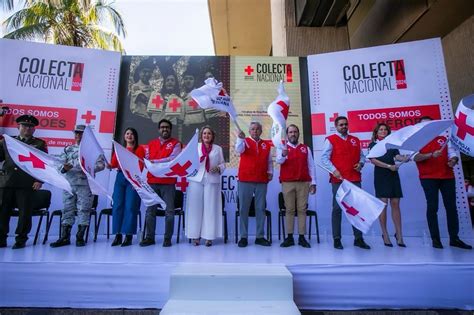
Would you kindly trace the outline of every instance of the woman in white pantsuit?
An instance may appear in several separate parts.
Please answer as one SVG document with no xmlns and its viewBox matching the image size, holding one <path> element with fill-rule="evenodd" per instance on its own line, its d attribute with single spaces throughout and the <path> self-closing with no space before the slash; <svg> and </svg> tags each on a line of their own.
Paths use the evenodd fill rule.
<svg viewBox="0 0 474 315">
<path fill-rule="evenodd" d="M 225 163 L 222 149 L 220 146 L 213 144 L 215 137 L 215 133 L 210 126 L 204 126 L 200 132 L 200 142 L 198 145 L 198 151 L 200 159 L 200 165 L 196 176 L 188 178 L 190 184 L 187 192 L 186 213 L 187 218 L 186 233 L 187 237 L 193 239 L 193 244 L 197 247 L 200 243 L 200 238 L 206 239 L 206 246 L 212 246 L 212 240 L 223 236 L 222 219 L 221 174 L 225 168 Z"/>
</svg>

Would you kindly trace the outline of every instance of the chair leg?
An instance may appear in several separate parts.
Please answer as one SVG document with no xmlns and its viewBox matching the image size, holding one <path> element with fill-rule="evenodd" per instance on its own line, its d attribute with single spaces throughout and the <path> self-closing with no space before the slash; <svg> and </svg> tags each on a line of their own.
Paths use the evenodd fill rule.
<svg viewBox="0 0 474 315">
<path fill-rule="evenodd" d="M 110 215 L 107 215 L 107 240 L 111 239 L 110 238 Z"/>
<path fill-rule="evenodd" d="M 177 238 L 177 243 L 179 243 L 180 239 L 181 219 L 181 214 L 179 214 L 178 217 L 178 223 Z"/>
<path fill-rule="evenodd" d="M 284 238 L 286 237 L 285 222 L 285 218 L 287 217 L 283 216 L 281 218 L 282 229 L 283 237 Z"/>
<path fill-rule="evenodd" d="M 238 219 L 239 215 L 238 212 L 236 212 L 235 217 L 235 243 L 238 243 Z"/>
<path fill-rule="evenodd" d="M 48 238 L 49 228 L 50 227 L 49 223 L 50 219 L 50 215 L 48 211 L 47 213 L 46 222 L 45 221 L 46 226 L 46 230 L 45 235 L 43 239 L 43 245 L 46 244 Z"/>
<path fill-rule="evenodd" d="M 141 211 L 138 211 L 138 220 L 139 228 L 141 231 L 142 227 L 142 218 Z"/>
<path fill-rule="evenodd" d="M 59 232 L 59 238 L 63 237 L 62 236 L 62 231 L 61 227 L 62 223 L 62 212 L 59 216 L 59 228 L 58 226 Z"/>
<path fill-rule="evenodd" d="M 317 243 L 320 243 L 319 225 L 318 220 L 317 213 L 315 216 L 316 234 L 317 232 Z"/>
<path fill-rule="evenodd" d="M 309 217 L 309 237 L 308 235 L 309 240 L 311 240 L 312 228 L 312 224 L 311 217 Z"/>
<path fill-rule="evenodd" d="M 183 224 L 182 227 L 184 231 L 185 228 L 185 213 L 186 212 L 182 211 L 183 220 Z"/>
<path fill-rule="evenodd" d="M 39 235 L 39 233 L 41 226 L 44 214 L 41 214 L 40 217 L 34 239 L 33 245 L 36 245 Z"/>
<path fill-rule="evenodd" d="M 281 216 L 282 218 L 281 210 L 278 215 L 278 240 L 281 240 Z"/>
<path fill-rule="evenodd" d="M 227 243 L 228 239 L 228 234 L 227 217 L 227 213 L 224 213 L 224 243 Z"/>
<path fill-rule="evenodd" d="M 102 214 L 103 216 L 102 211 L 99 215 L 97 223 L 98 228 L 97 228 L 94 234 L 94 242 L 98 241 L 97 240 L 98 233 L 98 229 L 99 227 L 100 229 L 100 225 L 102 218 Z"/>
<path fill-rule="evenodd" d="M 272 243 L 272 223 L 271 216 L 269 216 L 268 219 L 269 224 L 268 235 L 269 242 Z"/>
</svg>

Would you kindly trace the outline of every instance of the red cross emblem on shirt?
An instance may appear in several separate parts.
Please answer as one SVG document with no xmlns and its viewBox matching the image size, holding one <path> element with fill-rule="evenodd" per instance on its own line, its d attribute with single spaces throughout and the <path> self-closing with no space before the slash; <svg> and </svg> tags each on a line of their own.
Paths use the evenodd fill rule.
<svg viewBox="0 0 474 315">
<path fill-rule="evenodd" d="M 157 109 L 160 109 L 161 105 L 165 102 L 164 101 L 161 96 L 160 94 L 156 94 L 156 95 L 152 100 L 152 104 L 154 104 Z"/>
<path fill-rule="evenodd" d="M 171 108 L 173 112 L 176 112 L 178 108 L 182 107 L 181 106 L 181 103 L 179 102 L 177 98 L 173 98 L 171 102 L 168 103 L 169 107 Z"/>
<path fill-rule="evenodd" d="M 34 169 L 35 168 L 45 169 L 45 167 L 46 163 L 45 163 L 31 152 L 29 152 L 29 156 L 19 155 L 18 158 L 20 162 L 31 162 Z"/>
<path fill-rule="evenodd" d="M 458 128 L 457 134 L 456 135 L 462 140 L 464 140 L 467 134 L 474 136 L 474 127 L 467 124 L 467 116 L 464 112 L 460 112 L 458 117 L 455 118 L 455 124 Z"/>
</svg>

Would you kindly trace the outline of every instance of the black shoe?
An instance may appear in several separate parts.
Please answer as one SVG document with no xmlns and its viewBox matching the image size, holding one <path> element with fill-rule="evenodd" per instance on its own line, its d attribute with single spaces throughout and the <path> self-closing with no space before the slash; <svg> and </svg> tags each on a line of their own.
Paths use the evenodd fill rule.
<svg viewBox="0 0 474 315">
<path fill-rule="evenodd" d="M 287 237 L 280 245 L 280 247 L 288 247 L 293 246 L 295 245 L 294 238 L 292 237 Z"/>
<path fill-rule="evenodd" d="M 86 245 L 85 238 L 84 240 L 86 229 L 87 231 L 87 226 L 85 225 L 79 225 L 78 228 L 78 230 L 76 234 L 76 247 L 82 247 Z"/>
<path fill-rule="evenodd" d="M 133 235 L 126 235 L 125 239 L 121 245 L 121 247 L 124 247 L 132 245 L 132 241 Z"/>
<path fill-rule="evenodd" d="M 395 232 L 394 236 L 396 239 L 397 245 L 400 247 L 406 247 L 406 245 L 402 242 L 404 241 L 400 242 L 398 240 L 397 235 Z"/>
<path fill-rule="evenodd" d="M 334 239 L 334 247 L 335 249 L 339 249 L 341 250 L 343 249 L 343 245 L 342 244 L 341 239 Z"/>
<path fill-rule="evenodd" d="M 20 249 L 25 247 L 26 246 L 26 242 L 22 241 L 16 241 L 12 247 L 12 249 Z"/>
<path fill-rule="evenodd" d="M 370 247 L 367 243 L 366 245 L 365 241 L 362 238 L 356 239 L 354 241 L 354 246 L 364 249 L 370 249 Z"/>
<path fill-rule="evenodd" d="M 308 241 L 307 241 L 303 235 L 300 235 L 298 241 L 298 245 L 299 245 L 305 248 L 311 248 L 311 246 Z"/>
<path fill-rule="evenodd" d="M 164 247 L 170 247 L 172 246 L 171 239 L 169 238 L 165 238 L 162 245 Z"/>
<path fill-rule="evenodd" d="M 207 247 L 211 247 L 212 245 L 212 240 L 206 240 L 205 245 Z"/>
<path fill-rule="evenodd" d="M 241 248 L 247 247 L 248 243 L 248 239 L 246 238 L 241 238 L 238 243 L 238 247 L 242 247 Z"/>
<path fill-rule="evenodd" d="M 7 246 L 7 240 L 5 239 L 0 239 L 0 248 L 6 248 Z"/>
<path fill-rule="evenodd" d="M 144 247 L 152 245 L 155 245 L 155 240 L 150 238 L 146 238 L 142 240 L 139 244 L 139 246 Z"/>
<path fill-rule="evenodd" d="M 116 234 L 116 235 L 112 243 L 111 242 L 111 246 L 117 246 L 121 244 L 122 242 L 122 234 Z"/>
<path fill-rule="evenodd" d="M 390 243 L 385 243 L 385 241 L 383 236 L 382 234 L 382 238 L 385 246 L 389 247 L 393 247 L 393 244 L 389 242 Z"/>
<path fill-rule="evenodd" d="M 432 239 L 432 247 L 435 248 L 439 249 L 443 249 L 443 246 L 440 240 L 438 239 Z"/>
<path fill-rule="evenodd" d="M 255 244 L 257 245 L 266 246 L 266 247 L 271 246 L 271 243 L 269 241 L 262 237 L 263 238 L 258 238 L 255 240 Z"/>
<path fill-rule="evenodd" d="M 461 240 L 458 238 L 456 239 L 450 240 L 450 246 L 459 248 L 464 249 L 472 250 L 472 246 L 465 243 Z"/>
</svg>

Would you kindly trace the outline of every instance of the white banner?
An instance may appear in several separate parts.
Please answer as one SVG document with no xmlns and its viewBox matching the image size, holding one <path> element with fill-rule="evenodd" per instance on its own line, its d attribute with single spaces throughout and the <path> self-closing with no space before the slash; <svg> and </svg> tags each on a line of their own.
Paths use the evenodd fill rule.
<svg viewBox="0 0 474 315">
<path fill-rule="evenodd" d="M 372 133 L 377 123 L 385 122 L 393 131 L 418 123 L 424 115 L 436 119 L 451 120 L 453 116 L 440 38 L 397 44 L 308 56 L 308 72 L 311 109 L 312 136 L 315 160 L 320 161 L 322 147 L 326 137 L 335 132 L 334 120 L 338 116 L 347 116 L 349 123 L 349 133 L 360 138 L 364 152 L 371 140 Z M 401 201 L 402 216 L 405 236 L 420 236 L 424 233 L 429 234 L 426 219 L 426 203 L 415 163 L 405 163 L 399 170 L 404 197 Z M 465 195 L 461 168 L 459 164 L 455 168 L 457 191 L 457 203 L 460 221 L 460 236 L 472 237 L 472 230 Z M 321 222 L 330 222 L 332 202 L 327 196 L 332 194 L 327 174 L 318 168 L 317 173 L 318 188 L 317 199 L 317 207 L 323 215 Z M 373 165 L 367 162 L 362 171 L 362 188 L 370 193 L 374 193 Z M 438 212 L 440 219 L 439 227 L 443 236 L 448 236 L 444 208 Z M 374 235 L 381 235 L 379 225 L 373 225 Z M 343 234 L 351 234 L 350 225 L 344 225 Z M 388 220 L 389 229 L 393 231 L 392 221 Z"/>
<path fill-rule="evenodd" d="M 459 104 L 456 112 L 455 119 L 455 123 L 452 130 L 451 136 L 451 140 L 460 151 L 469 156 L 474 157 L 474 93 L 462 99 Z"/>
</svg>

